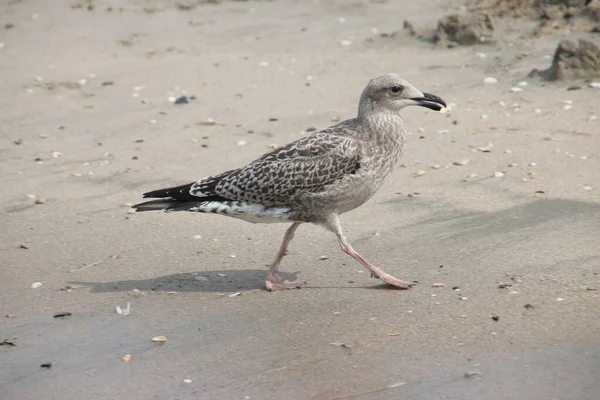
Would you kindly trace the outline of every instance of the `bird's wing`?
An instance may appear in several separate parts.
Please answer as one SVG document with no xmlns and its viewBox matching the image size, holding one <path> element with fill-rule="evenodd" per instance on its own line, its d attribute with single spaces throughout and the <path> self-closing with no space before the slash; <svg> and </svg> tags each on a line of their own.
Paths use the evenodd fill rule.
<svg viewBox="0 0 600 400">
<path fill-rule="evenodd" d="M 360 167 L 360 157 L 355 139 L 348 137 L 336 135 L 334 131 L 327 129 L 303 138 L 267 153 L 245 167 L 218 175 L 202 179 L 191 186 L 189 194 L 198 198 L 217 196 L 230 200 L 250 202 L 266 205 L 282 205 L 289 204 L 290 199 L 299 194 L 309 192 L 315 193 L 321 191 L 326 186 L 347 175 L 352 174 Z"/>
</svg>

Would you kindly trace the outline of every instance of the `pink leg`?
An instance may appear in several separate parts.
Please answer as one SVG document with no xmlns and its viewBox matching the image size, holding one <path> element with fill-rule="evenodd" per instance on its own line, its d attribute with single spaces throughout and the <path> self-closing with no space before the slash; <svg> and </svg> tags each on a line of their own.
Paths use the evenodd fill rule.
<svg viewBox="0 0 600 400">
<path fill-rule="evenodd" d="M 274 261 L 270 266 L 265 281 L 265 287 L 269 291 L 300 288 L 300 285 L 304 284 L 307 282 L 295 281 L 286 281 L 281 279 L 278 274 L 278 269 L 284 255 L 290 242 L 294 236 L 295 231 L 301 223 L 299 222 L 294 222 L 286 232 L 282 243 Z"/>
<path fill-rule="evenodd" d="M 341 249 L 360 263 L 371 272 L 371 277 L 381 280 L 387 284 L 402 289 L 409 289 L 414 283 L 403 281 L 385 272 L 379 268 L 373 265 L 364 258 L 352 248 L 343 235 L 338 217 L 334 216 L 329 222 L 326 227 L 334 232 L 338 238 Z"/>
</svg>

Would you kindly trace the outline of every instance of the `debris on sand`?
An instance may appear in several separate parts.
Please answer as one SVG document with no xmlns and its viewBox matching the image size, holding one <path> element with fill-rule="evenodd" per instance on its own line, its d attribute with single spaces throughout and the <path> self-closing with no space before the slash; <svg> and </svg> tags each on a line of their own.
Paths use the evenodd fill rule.
<svg viewBox="0 0 600 400">
<path fill-rule="evenodd" d="M 125 308 L 121 308 L 118 304 L 116 307 L 116 312 L 121 315 L 125 315 L 125 316 L 129 315 L 131 311 L 131 307 L 130 302 L 128 302 L 126 307 Z"/>
<path fill-rule="evenodd" d="M 441 46 L 453 47 L 457 45 L 469 46 L 482 43 L 488 43 L 492 41 L 493 37 L 494 25 L 489 14 L 485 13 L 452 14 L 441 18 L 438 22 L 437 30 L 434 37 L 434 42 Z"/>
<path fill-rule="evenodd" d="M 72 314 L 71 312 L 58 312 L 53 315 L 53 319 L 54 318 L 64 319 L 73 315 Z"/>
<path fill-rule="evenodd" d="M 158 343 L 162 343 L 160 344 L 166 343 L 167 339 L 166 336 L 156 336 L 152 338 L 152 341 Z"/>
<path fill-rule="evenodd" d="M 594 78 L 600 76 L 600 48 L 595 44 L 586 40 L 580 39 L 578 45 L 569 40 L 562 40 L 559 44 L 555 52 L 551 66 L 547 69 L 541 71 L 536 69 L 532 70 L 529 76 L 540 76 L 545 80 L 549 81 Z"/>
<path fill-rule="evenodd" d="M 15 342 L 7 339 L 4 339 L 1 343 L 0 341 L 0 346 L 4 346 L 3 345 L 14 347 L 17 346 Z"/>
</svg>

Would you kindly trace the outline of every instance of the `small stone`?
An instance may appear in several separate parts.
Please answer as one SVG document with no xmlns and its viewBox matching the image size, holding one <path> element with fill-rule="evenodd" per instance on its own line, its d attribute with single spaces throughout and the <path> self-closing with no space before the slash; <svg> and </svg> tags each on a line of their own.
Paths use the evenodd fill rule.
<svg viewBox="0 0 600 400">
<path fill-rule="evenodd" d="M 509 90 L 511 90 L 511 92 L 521 92 L 524 90 L 520 87 L 513 87 Z"/>
<path fill-rule="evenodd" d="M 174 104 L 188 104 L 189 102 L 188 97 L 186 96 L 181 96 L 177 98 L 176 98 L 174 102 Z"/>
<path fill-rule="evenodd" d="M 485 114 L 484 114 L 479 117 L 483 120 L 485 120 L 489 117 Z"/>
<path fill-rule="evenodd" d="M 524 307 L 524 308 L 529 309 L 534 309 L 535 307 L 531 304 L 527 303 L 529 304 L 525 304 Z"/>
<path fill-rule="evenodd" d="M 453 162 L 453 165 L 460 166 L 464 166 L 469 164 L 470 160 L 468 159 L 464 159 L 462 160 L 458 160 Z"/>
<path fill-rule="evenodd" d="M 493 77 L 486 77 L 483 82 L 487 84 L 494 84 L 498 82 L 498 79 L 497 79 Z"/>
<path fill-rule="evenodd" d="M 555 300 L 558 302 L 561 302 L 565 300 L 565 298 L 559 297 Z"/>
<path fill-rule="evenodd" d="M 20 248 L 25 249 L 30 249 L 30 244 L 28 243 L 21 243 L 20 246 Z"/>
<path fill-rule="evenodd" d="M 195 240 L 199 240 L 202 239 L 202 236 L 200 235 L 194 235 L 191 237 Z"/>
<path fill-rule="evenodd" d="M 433 169 L 439 169 L 442 167 L 438 164 L 435 164 L 430 167 Z"/>
<path fill-rule="evenodd" d="M 574 107 L 570 104 L 566 104 L 563 106 L 563 110 L 570 110 Z"/>
<path fill-rule="evenodd" d="M 36 289 L 41 287 L 42 285 L 42 283 L 40 282 L 35 282 L 30 285 L 30 286 L 32 289 Z"/>
<path fill-rule="evenodd" d="M 583 189 L 587 191 L 592 190 L 592 187 L 590 186 L 584 186 Z"/>
<path fill-rule="evenodd" d="M 420 177 L 426 174 L 426 171 L 422 170 L 420 170 L 415 173 L 415 177 Z"/>
<path fill-rule="evenodd" d="M 152 341 L 158 343 L 165 343 L 167 340 L 167 338 L 168 337 L 160 335 L 162 336 L 156 336 L 152 338 Z"/>
<path fill-rule="evenodd" d="M 474 179 L 480 176 L 476 173 L 471 173 L 469 176 L 470 179 Z"/>
<path fill-rule="evenodd" d="M 508 149 L 507 149 L 503 152 L 506 154 L 512 154 L 512 150 Z"/>
<path fill-rule="evenodd" d="M 81 177 L 82 175 L 82 173 L 75 172 L 71 174 L 71 176 L 76 177 Z"/>
<path fill-rule="evenodd" d="M 528 83 L 526 81 L 522 81 L 518 83 L 518 86 L 523 87 L 528 86 Z"/>
<path fill-rule="evenodd" d="M 530 162 L 528 165 L 528 166 L 533 167 L 537 166 L 538 165 L 534 162 Z"/>
<path fill-rule="evenodd" d="M 432 287 L 439 288 L 445 287 L 445 283 L 434 283 L 433 282 Z"/>
<path fill-rule="evenodd" d="M 319 260 L 328 260 L 329 258 L 328 256 L 324 255 L 322 256 L 321 257 L 320 255 Z"/>
<path fill-rule="evenodd" d="M 468 300 L 468 297 L 463 297 L 465 296 L 461 297 L 460 296 L 460 300 Z"/>
<path fill-rule="evenodd" d="M 193 382 L 192 381 L 191 379 L 184 379 L 183 382 L 184 383 L 188 384 Z"/>
<path fill-rule="evenodd" d="M 600 82 L 592 82 L 587 85 L 591 88 L 600 89 Z"/>
<path fill-rule="evenodd" d="M 495 315 L 491 317 L 493 321 L 497 321 L 495 322 L 499 321 L 500 317 L 496 315 Z"/>
<path fill-rule="evenodd" d="M 130 208 L 127 212 L 127 214 L 135 214 L 136 212 L 136 210 L 132 208 L 131 210 Z"/>
<path fill-rule="evenodd" d="M 518 166 L 519 165 L 515 163 L 511 163 L 507 166 L 513 168 Z"/>
<path fill-rule="evenodd" d="M 230 294 L 227 296 L 231 298 L 241 296 L 242 294 L 241 292 L 238 292 Z"/>
<path fill-rule="evenodd" d="M 495 172 L 493 176 L 497 178 L 504 177 L 504 173 L 502 172 Z"/>
<path fill-rule="evenodd" d="M 352 43 L 351 41 L 347 40 L 343 40 L 339 42 L 342 47 L 347 47 L 351 45 Z"/>
<path fill-rule="evenodd" d="M 54 158 L 58 158 L 62 156 L 64 154 L 58 151 L 55 151 L 51 153 L 51 156 Z"/>
<path fill-rule="evenodd" d="M 122 359 L 123 362 L 127 363 L 131 362 L 132 358 L 133 357 L 129 354 L 127 354 L 123 356 Z"/>
<path fill-rule="evenodd" d="M 237 146 L 243 146 L 247 145 L 247 141 L 243 140 L 238 140 L 237 142 Z"/>
</svg>

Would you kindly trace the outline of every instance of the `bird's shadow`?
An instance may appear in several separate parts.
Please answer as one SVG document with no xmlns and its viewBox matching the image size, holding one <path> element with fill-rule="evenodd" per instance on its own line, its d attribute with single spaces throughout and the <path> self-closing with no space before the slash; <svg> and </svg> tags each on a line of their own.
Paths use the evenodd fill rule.
<svg viewBox="0 0 600 400">
<path fill-rule="evenodd" d="M 264 289 L 266 270 L 219 270 L 215 271 L 190 272 L 174 274 L 148 279 L 101 282 L 77 281 L 68 281 L 69 285 L 89 287 L 92 293 L 126 292 L 134 290 L 157 292 L 229 292 Z M 324 289 L 330 288 L 345 289 L 390 289 L 385 283 L 365 286 L 303 286 L 303 288 Z M 280 277 L 286 280 L 297 280 L 298 271 L 293 273 L 287 272 L 279 272 Z"/>
<path fill-rule="evenodd" d="M 69 281 L 70 285 L 90 287 L 92 293 L 124 292 L 136 289 L 141 291 L 192 292 L 226 292 L 264 288 L 266 270 L 260 270 L 250 269 L 248 270 L 228 270 L 206 271 L 179 273 L 148 279 L 115 281 L 107 282 Z M 285 280 L 296 280 L 298 273 L 280 272 L 279 275 Z"/>
</svg>

